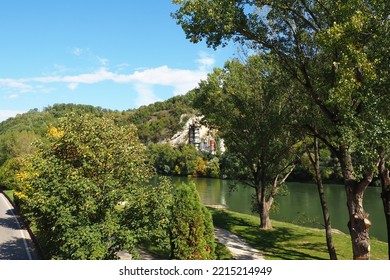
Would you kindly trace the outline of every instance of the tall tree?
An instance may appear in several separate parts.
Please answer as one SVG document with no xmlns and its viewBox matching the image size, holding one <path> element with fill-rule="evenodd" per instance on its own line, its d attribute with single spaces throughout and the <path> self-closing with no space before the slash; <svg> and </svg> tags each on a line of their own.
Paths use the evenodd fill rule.
<svg viewBox="0 0 390 280">
<path fill-rule="evenodd" d="M 279 1 L 263 0 L 255 1 L 235 0 L 173 0 L 179 7 L 174 16 L 182 27 L 188 39 L 195 43 L 205 39 L 208 46 L 216 47 L 225 45 L 231 40 L 245 44 L 252 48 L 275 54 L 281 65 L 300 85 L 302 93 L 322 111 L 317 117 L 328 123 L 321 132 L 308 124 L 307 128 L 326 144 L 339 159 L 344 179 L 349 217 L 348 225 L 351 237 L 354 259 L 370 259 L 369 219 L 363 205 L 363 195 L 374 175 L 378 161 L 378 156 L 375 152 L 379 139 L 377 132 L 383 130 L 379 108 L 389 104 L 388 80 L 381 67 L 390 67 L 383 62 L 387 59 L 383 52 L 376 52 L 379 38 L 388 38 L 389 24 L 388 18 L 389 2 L 384 0 L 320 1 L 297 1 L 285 0 Z"/>
<path fill-rule="evenodd" d="M 331 260 L 337 260 L 337 256 L 333 241 L 332 235 L 332 231 L 330 215 L 324 190 L 321 172 L 320 161 L 320 152 L 318 140 L 316 137 L 313 137 L 313 141 L 312 145 L 313 151 L 313 155 L 306 140 L 304 140 L 305 149 L 314 171 L 315 182 L 316 182 L 320 200 L 324 223 L 326 236 L 326 242 L 328 250 L 329 255 Z"/>
<path fill-rule="evenodd" d="M 272 56 L 251 56 L 244 64 L 236 60 L 226 62 L 224 69 L 215 69 L 213 73 L 209 75 L 207 81 L 201 82 L 194 98 L 194 104 L 206 118 L 209 124 L 219 129 L 229 151 L 239 157 L 245 166 L 250 171 L 248 184 L 254 188 L 257 207 L 260 217 L 260 227 L 268 229 L 272 227 L 269 213 L 275 197 L 294 167 L 295 156 L 293 147 L 297 140 L 288 127 L 293 121 L 293 112 L 289 106 L 290 90 L 287 79 L 282 80 L 280 71 L 272 62 Z"/>
</svg>

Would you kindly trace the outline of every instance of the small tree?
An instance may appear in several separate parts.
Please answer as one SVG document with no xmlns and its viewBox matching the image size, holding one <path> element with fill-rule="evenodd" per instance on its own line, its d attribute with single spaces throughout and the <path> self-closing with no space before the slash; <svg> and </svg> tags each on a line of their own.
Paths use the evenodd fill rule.
<svg viewBox="0 0 390 280">
<path fill-rule="evenodd" d="M 173 198 L 172 215 L 170 229 L 171 255 L 171 259 L 192 260 L 206 260 L 215 259 L 215 254 L 214 231 L 211 215 L 206 208 L 201 204 L 199 195 L 193 183 L 187 184 L 183 184 L 177 187 L 173 193 Z"/>
</svg>

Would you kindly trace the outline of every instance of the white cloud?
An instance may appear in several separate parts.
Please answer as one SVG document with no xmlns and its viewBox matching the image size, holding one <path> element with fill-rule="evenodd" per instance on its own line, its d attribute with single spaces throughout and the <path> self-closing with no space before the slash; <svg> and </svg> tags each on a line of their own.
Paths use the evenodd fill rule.
<svg viewBox="0 0 390 280">
<path fill-rule="evenodd" d="M 31 91 L 33 87 L 24 81 L 19 79 L 11 79 L 8 78 L 4 79 L 0 79 L 0 87 L 16 90 L 20 92 L 21 93 L 29 92 Z"/>
<path fill-rule="evenodd" d="M 21 114 L 25 112 L 20 111 L 10 110 L 0 110 L 0 122 L 1 122 L 11 117 L 15 117 L 17 114 Z"/>
<path fill-rule="evenodd" d="M 99 61 L 100 65 L 104 66 L 104 67 L 108 66 L 109 62 L 109 61 L 108 59 L 97 56 L 96 55 L 96 59 Z"/>
<path fill-rule="evenodd" d="M 139 103 L 144 103 L 148 100 L 157 100 L 156 96 L 153 91 L 153 86 L 165 86 L 172 87 L 174 95 L 184 94 L 197 86 L 200 81 L 207 78 L 207 74 L 215 63 L 215 59 L 205 53 L 200 53 L 200 57 L 197 60 L 198 68 L 194 70 L 182 69 L 175 69 L 165 65 L 153 68 L 146 68 L 140 69 L 129 74 L 122 74 L 111 70 L 107 67 L 108 63 L 107 59 L 96 57 L 100 62 L 101 67 L 91 72 L 83 73 L 76 75 L 63 75 L 59 74 L 19 79 L 0 79 L 0 87 L 11 89 L 16 92 L 13 96 L 17 97 L 17 93 L 34 92 L 42 92 L 47 85 L 51 84 L 50 92 L 53 92 L 53 86 L 59 84 L 64 84 L 70 90 L 74 91 L 82 84 L 95 84 L 103 82 L 109 82 L 132 85 L 138 93 L 142 92 L 142 97 L 139 97 Z M 84 50 L 79 48 L 74 48 L 73 53 L 81 56 Z"/>
<path fill-rule="evenodd" d="M 82 48 L 76 47 L 74 48 L 73 48 L 71 52 L 72 52 L 73 55 L 77 56 L 81 56 L 84 52 L 84 50 Z"/>
<path fill-rule="evenodd" d="M 7 99 L 16 99 L 20 97 L 20 95 L 18 94 L 12 94 L 8 96 Z"/>
<path fill-rule="evenodd" d="M 215 59 L 211 56 L 208 54 L 204 52 L 201 52 L 200 54 L 200 58 L 199 58 L 196 60 L 199 66 L 199 69 L 203 70 L 201 71 L 206 71 L 211 69 L 215 64 Z"/>
<path fill-rule="evenodd" d="M 71 83 L 67 86 L 70 90 L 75 91 L 73 90 L 77 89 L 78 85 L 78 83 Z"/>
<path fill-rule="evenodd" d="M 138 95 L 135 101 L 135 105 L 138 107 L 145 105 L 151 104 L 158 101 L 162 101 L 154 94 L 154 92 L 151 86 L 143 84 L 136 84 L 135 83 L 134 88 Z"/>
<path fill-rule="evenodd" d="M 109 80 L 113 80 L 116 74 L 109 71 L 105 68 L 101 68 L 91 73 L 80 74 L 78 75 L 55 76 L 33 77 L 35 78 L 25 79 L 28 81 L 48 84 L 49 83 L 55 83 L 78 84 L 93 84 Z"/>
</svg>

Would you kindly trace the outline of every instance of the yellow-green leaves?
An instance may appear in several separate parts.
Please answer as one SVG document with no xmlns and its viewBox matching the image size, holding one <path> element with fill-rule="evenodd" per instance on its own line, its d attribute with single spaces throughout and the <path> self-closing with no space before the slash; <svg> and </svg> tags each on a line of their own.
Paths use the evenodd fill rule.
<svg viewBox="0 0 390 280">
<path fill-rule="evenodd" d="M 57 128 L 50 127 L 48 140 L 39 144 L 39 152 L 28 158 L 23 171 L 19 173 L 19 186 L 16 193 L 23 212 L 36 227 L 38 232 L 38 239 L 41 241 L 48 258 L 65 259 L 115 259 L 117 251 L 125 249 L 134 249 L 136 239 L 140 236 L 149 237 L 154 233 L 153 228 L 158 228 L 165 212 L 160 210 L 159 204 L 149 205 L 152 195 L 161 198 L 161 207 L 165 209 L 165 204 L 169 204 L 169 187 L 165 185 L 153 188 L 148 184 L 152 174 L 151 169 L 146 163 L 145 147 L 138 140 L 134 126 L 119 127 L 112 120 L 87 114 L 83 115 L 69 114 Z M 118 204 L 125 204 L 130 201 L 123 211 L 118 211 Z M 134 210 L 142 208 L 141 204 L 149 206 L 144 212 Z M 146 225 L 143 221 L 147 215 L 153 216 Z M 157 212 L 161 213 L 157 220 L 153 219 Z M 128 219 L 133 221 L 132 225 L 127 223 Z"/>
</svg>

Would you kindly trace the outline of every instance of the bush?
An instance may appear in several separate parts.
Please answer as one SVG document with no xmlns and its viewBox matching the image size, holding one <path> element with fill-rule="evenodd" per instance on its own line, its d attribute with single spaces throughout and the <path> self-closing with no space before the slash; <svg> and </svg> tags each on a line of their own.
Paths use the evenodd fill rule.
<svg viewBox="0 0 390 280">
<path fill-rule="evenodd" d="M 183 184 L 177 187 L 173 193 L 173 197 L 172 216 L 170 229 L 171 259 L 190 260 L 206 260 L 215 259 L 215 251 L 214 230 L 211 215 L 207 209 L 201 204 L 199 195 L 193 183 L 187 184 Z"/>
</svg>

